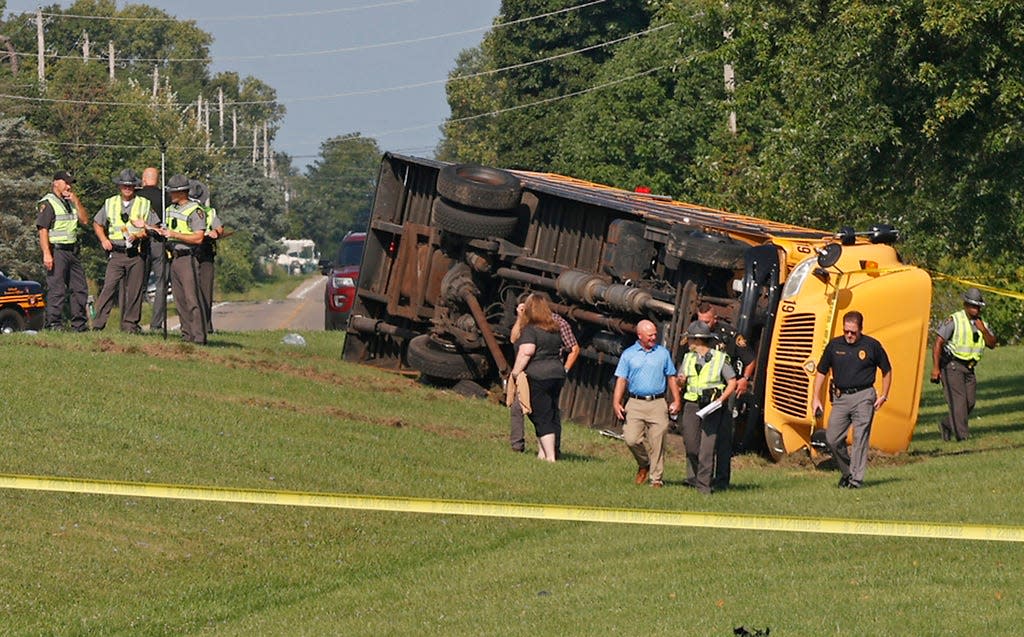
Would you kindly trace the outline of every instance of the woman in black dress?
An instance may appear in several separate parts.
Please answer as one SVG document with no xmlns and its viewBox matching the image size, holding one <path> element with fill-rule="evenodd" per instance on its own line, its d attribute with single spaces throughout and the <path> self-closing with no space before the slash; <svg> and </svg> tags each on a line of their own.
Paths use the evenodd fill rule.
<svg viewBox="0 0 1024 637">
<path fill-rule="evenodd" d="M 531 412 L 529 416 L 534 425 L 539 445 L 538 458 L 551 462 L 556 460 L 555 442 L 561 426 L 557 411 L 561 390 L 565 380 L 565 373 L 560 356 L 561 340 L 558 325 L 553 319 L 552 310 L 545 296 L 539 293 L 532 293 L 525 299 L 523 311 L 520 318 L 521 334 L 516 342 L 517 354 L 511 374 L 519 384 L 523 380 L 521 375 L 525 373 L 530 393 Z"/>
</svg>

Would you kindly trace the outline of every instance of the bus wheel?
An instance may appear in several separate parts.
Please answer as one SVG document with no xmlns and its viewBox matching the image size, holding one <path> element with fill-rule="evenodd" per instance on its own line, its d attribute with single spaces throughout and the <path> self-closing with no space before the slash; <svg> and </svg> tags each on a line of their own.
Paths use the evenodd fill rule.
<svg viewBox="0 0 1024 637">
<path fill-rule="evenodd" d="M 437 183 L 437 192 L 445 199 L 456 204 L 487 210 L 510 210 L 519 206 L 522 195 L 522 186 L 517 177 L 508 171 L 472 164 L 451 164 L 443 167 L 438 174 Z"/>
</svg>

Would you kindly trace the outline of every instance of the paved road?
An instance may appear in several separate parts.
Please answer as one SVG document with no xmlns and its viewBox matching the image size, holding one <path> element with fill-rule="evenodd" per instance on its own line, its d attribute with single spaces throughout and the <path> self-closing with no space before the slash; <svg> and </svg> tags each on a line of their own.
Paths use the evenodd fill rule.
<svg viewBox="0 0 1024 637">
<path fill-rule="evenodd" d="M 323 299 L 326 276 L 315 275 L 304 282 L 284 300 L 278 300 L 243 302 L 225 302 L 215 303 L 213 307 L 213 325 L 216 330 L 229 331 L 285 330 L 300 332 L 324 330 L 324 314 Z M 168 323 L 169 330 L 175 331 L 179 329 L 177 317 L 172 316 Z"/>
</svg>

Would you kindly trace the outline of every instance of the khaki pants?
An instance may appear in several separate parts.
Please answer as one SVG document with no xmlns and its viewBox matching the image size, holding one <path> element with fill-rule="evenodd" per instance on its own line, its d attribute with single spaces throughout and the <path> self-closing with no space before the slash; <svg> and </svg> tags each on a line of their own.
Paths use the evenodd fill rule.
<svg viewBox="0 0 1024 637">
<path fill-rule="evenodd" d="M 625 404 L 625 423 L 623 429 L 624 440 L 636 460 L 639 467 L 649 467 L 649 476 L 651 483 L 661 482 L 663 478 L 665 445 L 665 436 L 669 427 L 668 405 L 664 399 L 659 399 L 647 401 L 631 398 Z"/>
</svg>

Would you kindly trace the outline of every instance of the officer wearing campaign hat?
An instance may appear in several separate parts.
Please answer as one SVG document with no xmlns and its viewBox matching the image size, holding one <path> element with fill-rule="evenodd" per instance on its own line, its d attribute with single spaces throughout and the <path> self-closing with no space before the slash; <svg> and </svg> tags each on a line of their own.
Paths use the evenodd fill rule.
<svg viewBox="0 0 1024 637">
<path fill-rule="evenodd" d="M 136 196 L 136 189 L 140 184 L 137 174 L 131 168 L 125 168 L 113 180 L 120 193 L 108 198 L 93 219 L 93 229 L 108 257 L 103 287 L 97 301 L 97 313 L 93 325 L 93 330 L 103 330 L 115 301 L 115 294 L 119 293 L 121 313 L 120 330 L 133 334 L 141 332 L 140 321 L 145 279 L 145 259 L 142 243 L 146 236 L 145 226 L 151 213 L 151 205 L 147 199 Z"/>
<path fill-rule="evenodd" d="M 975 286 L 967 289 L 963 295 L 963 299 L 966 304 L 982 307 L 986 306 L 981 293 Z"/>
<path fill-rule="evenodd" d="M 715 306 L 705 301 L 699 304 L 696 311 L 697 319 L 706 323 L 715 339 L 714 343 L 709 344 L 712 348 L 720 350 L 726 354 L 729 365 L 736 371 L 737 381 L 736 390 L 730 398 L 728 405 L 729 416 L 724 419 L 716 440 L 717 445 L 713 489 L 717 490 L 727 488 L 731 481 L 731 458 L 733 454 L 735 423 L 747 421 L 751 399 L 749 392 L 750 384 L 754 374 L 755 355 L 753 350 L 746 341 L 729 322 L 719 317 Z M 693 476 L 686 476 L 692 482 Z"/>
<path fill-rule="evenodd" d="M 974 370 L 981 358 L 985 348 L 993 349 L 997 343 L 997 338 L 981 316 L 985 304 L 980 290 L 972 286 L 963 293 L 963 309 L 954 313 L 942 322 L 936 330 L 936 339 L 933 349 L 933 367 L 930 381 L 942 384 L 949 412 L 940 423 L 940 430 L 943 440 L 955 439 L 961 441 L 969 437 L 968 419 L 975 405 L 977 381 Z"/>
<path fill-rule="evenodd" d="M 166 188 L 172 202 L 166 211 L 166 226 L 158 232 L 167 239 L 168 251 L 171 256 L 170 275 L 172 292 L 178 312 L 183 340 L 205 345 L 207 337 L 199 283 L 196 249 L 202 244 L 206 226 L 205 213 L 201 206 L 189 199 L 190 181 L 185 175 L 177 174 L 168 179 Z"/>
<path fill-rule="evenodd" d="M 709 327 L 707 323 L 701 320 L 695 320 L 690 323 L 686 334 L 688 339 L 698 339 L 709 340 L 715 338 L 710 327 Z"/>
<path fill-rule="evenodd" d="M 88 327 L 86 308 L 88 289 L 83 267 L 79 259 L 78 226 L 88 224 L 87 211 L 73 190 L 74 178 L 69 172 L 62 170 L 54 174 L 50 190 L 39 200 L 36 224 L 46 274 L 47 294 L 44 326 L 48 329 L 63 329 L 64 302 L 69 301 L 70 306 L 71 326 L 75 331 L 86 331 Z"/>
<path fill-rule="evenodd" d="M 727 404 L 736 387 L 736 374 L 724 352 L 710 347 L 715 335 L 706 322 L 695 319 L 688 327 L 686 334 L 690 351 L 684 355 L 677 378 L 678 384 L 684 388 L 684 404 L 682 412 L 682 431 L 687 460 L 689 480 L 687 484 L 706 494 L 712 493 L 716 454 L 717 437 L 726 419 L 731 416 Z"/>
</svg>

